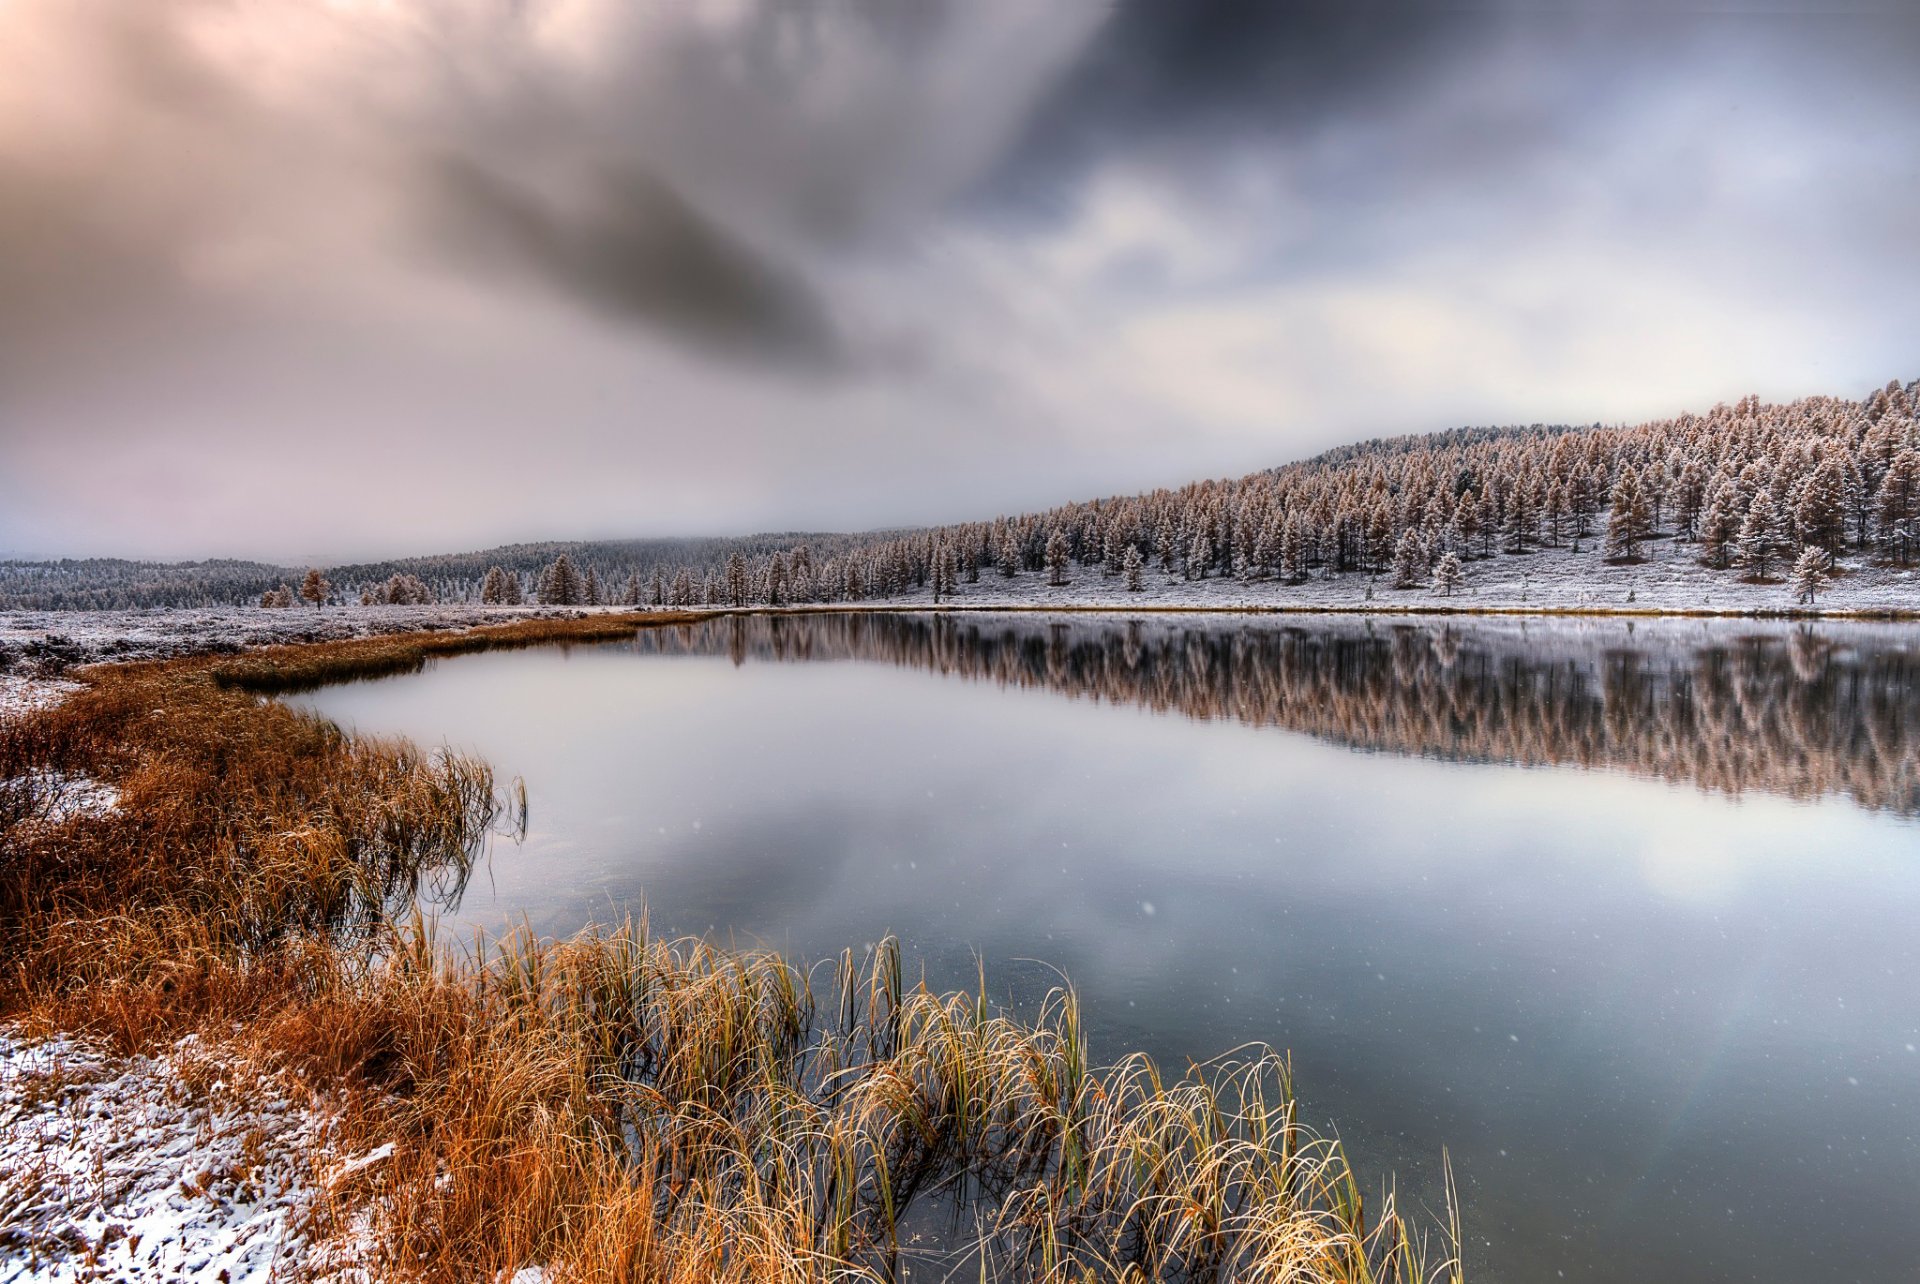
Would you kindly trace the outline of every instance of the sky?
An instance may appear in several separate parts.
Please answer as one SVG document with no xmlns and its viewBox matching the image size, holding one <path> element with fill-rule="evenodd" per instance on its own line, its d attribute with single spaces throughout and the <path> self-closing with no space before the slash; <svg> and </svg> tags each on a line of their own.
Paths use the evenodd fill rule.
<svg viewBox="0 0 1920 1284">
<path fill-rule="evenodd" d="M 1636 421 L 1743 396 L 1849 395 L 1920 374 L 1920 15 L 1901 3 L 1287 3 L 1177 0 L 0 0 L 0 556 L 103 555 L 337 560 L 458 550 L 517 540 L 884 527 L 961 520 L 1277 465 L 1356 438 L 1482 423 Z"/>
</svg>

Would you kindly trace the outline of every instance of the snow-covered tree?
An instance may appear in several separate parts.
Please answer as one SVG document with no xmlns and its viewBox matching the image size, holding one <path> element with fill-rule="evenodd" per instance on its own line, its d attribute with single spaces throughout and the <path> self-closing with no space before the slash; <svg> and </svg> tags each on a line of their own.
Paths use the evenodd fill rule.
<svg viewBox="0 0 1920 1284">
<path fill-rule="evenodd" d="M 539 586 L 538 597 L 541 604 L 567 606 L 579 605 L 585 600 L 585 584 L 569 556 L 562 552 L 544 573 Z"/>
<path fill-rule="evenodd" d="M 1639 558 L 1641 545 L 1649 538 L 1653 530 L 1651 505 L 1639 474 L 1634 468 L 1623 468 L 1613 488 L 1607 531 L 1606 552 L 1607 560 L 1632 560 Z"/>
<path fill-rule="evenodd" d="M 1737 547 L 1737 561 L 1756 579 L 1765 579 L 1768 568 L 1785 556 L 1789 546 L 1778 520 L 1776 507 L 1769 491 L 1763 489 L 1756 492 L 1741 530 Z"/>
<path fill-rule="evenodd" d="M 1404 532 L 1396 548 L 1393 566 L 1393 586 L 1397 589 L 1412 589 L 1422 579 L 1426 577 L 1427 563 L 1426 551 L 1415 531 L 1411 528 Z"/>
<path fill-rule="evenodd" d="M 502 566 L 494 565 L 488 571 L 482 583 L 480 597 L 482 604 L 493 605 L 519 604 L 521 596 L 518 578 L 509 574 Z"/>
<path fill-rule="evenodd" d="M 1828 567 L 1830 559 L 1826 550 L 1816 545 L 1809 544 L 1804 546 L 1790 573 L 1790 585 L 1798 601 L 1811 605 L 1826 585 Z"/>
<path fill-rule="evenodd" d="M 1121 559 L 1126 591 L 1135 593 L 1143 591 L 1144 587 L 1143 559 L 1139 547 L 1129 542 Z"/>
<path fill-rule="evenodd" d="M 1069 544 L 1065 533 L 1056 527 L 1049 535 L 1045 548 L 1045 563 L 1048 574 L 1048 583 L 1052 586 L 1064 586 L 1067 582 L 1066 573 L 1069 556 Z"/>
<path fill-rule="evenodd" d="M 1432 583 L 1434 591 L 1442 596 L 1450 597 L 1464 586 L 1466 578 L 1464 567 L 1459 556 L 1450 550 L 1441 556 L 1433 572 Z"/>
<path fill-rule="evenodd" d="M 1902 566 L 1907 566 L 1920 546 L 1920 451 L 1907 448 L 1892 458 L 1877 491 L 1874 516 L 1882 552 Z"/>
</svg>

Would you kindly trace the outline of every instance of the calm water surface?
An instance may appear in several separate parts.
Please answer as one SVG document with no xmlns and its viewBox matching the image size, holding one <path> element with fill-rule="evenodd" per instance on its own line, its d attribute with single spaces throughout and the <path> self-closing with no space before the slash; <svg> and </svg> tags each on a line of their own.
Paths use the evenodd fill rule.
<svg viewBox="0 0 1920 1284">
<path fill-rule="evenodd" d="M 977 955 L 1003 999 L 1031 1003 L 1063 970 L 1081 991 L 1100 1056 L 1144 1048 L 1174 1068 L 1254 1040 L 1291 1050 L 1309 1113 L 1337 1125 L 1365 1174 L 1435 1203 L 1442 1146 L 1459 1171 L 1477 1281 L 1920 1281 L 1920 645 L 1911 631 L 1688 623 L 1415 627 L 1391 623 L 836 616 L 738 619 L 644 635 L 631 644 L 466 656 L 410 676 L 324 690 L 306 702 L 345 724 L 475 751 L 527 781 L 534 827 L 524 847 L 499 849 L 453 916 L 460 925 L 564 932 L 646 908 L 655 927 L 824 957 L 896 932 L 933 985 L 971 984 Z"/>
</svg>

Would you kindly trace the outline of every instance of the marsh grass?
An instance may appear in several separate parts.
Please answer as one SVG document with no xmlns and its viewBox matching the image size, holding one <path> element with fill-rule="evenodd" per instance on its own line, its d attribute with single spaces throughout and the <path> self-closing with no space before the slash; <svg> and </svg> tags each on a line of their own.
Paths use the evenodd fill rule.
<svg viewBox="0 0 1920 1284">
<path fill-rule="evenodd" d="M 112 782 L 122 793 L 117 811 L 50 826 L 0 822 L 0 1019 L 94 1034 L 134 1052 L 192 1030 L 277 1073 L 297 1075 L 343 1104 L 332 1144 L 352 1150 L 394 1143 L 388 1161 L 330 1175 L 314 1218 L 323 1231 L 369 1230 L 381 1277 L 471 1282 L 539 1262 L 564 1281 L 892 1281 L 917 1264 L 982 1280 L 1416 1282 L 1457 1279 L 1458 1218 L 1426 1226 L 1398 1210 L 1390 1191 L 1369 1202 L 1337 1144 L 1302 1126 L 1289 1062 L 1257 1047 L 1167 1081 L 1144 1056 L 1093 1068 L 1075 994 L 1063 985 L 1021 1019 L 972 994 L 907 986 L 894 941 L 807 970 L 774 954 L 654 937 L 640 921 L 552 942 L 522 931 L 460 947 L 437 938 L 428 910 L 457 896 L 491 835 L 520 823 L 522 804 L 477 760 L 356 736 L 255 694 L 409 668 L 463 649 L 623 637 L 657 617 L 600 617 L 454 635 L 377 639 L 87 671 L 86 688 L 58 707 L 0 726 L 0 780 L 60 770 Z"/>
</svg>

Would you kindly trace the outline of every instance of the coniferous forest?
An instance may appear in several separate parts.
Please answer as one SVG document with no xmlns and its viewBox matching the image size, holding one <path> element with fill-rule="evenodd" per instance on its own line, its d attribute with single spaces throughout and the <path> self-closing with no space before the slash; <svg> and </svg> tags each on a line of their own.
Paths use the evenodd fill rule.
<svg viewBox="0 0 1920 1284">
<path fill-rule="evenodd" d="M 1920 381 L 1890 383 L 1857 400 L 1826 396 L 1768 405 L 1751 396 L 1709 410 L 1630 426 L 1470 428 L 1362 442 L 1268 471 L 955 525 L 904 531 L 768 534 L 729 539 L 540 543 L 327 568 L 322 600 L 348 604 L 767 605 L 885 601 L 930 591 L 933 602 L 982 595 L 978 585 L 1026 578 L 1056 585 L 1091 569 L 1120 601 L 1149 590 L 1149 572 L 1184 581 L 1226 580 L 1267 585 L 1282 604 L 1287 586 L 1357 576 L 1387 588 L 1452 596 L 1487 561 L 1551 550 L 1572 554 L 1595 575 L 1642 560 L 1656 541 L 1725 581 L 1781 585 L 1782 601 L 1814 601 L 1844 560 L 1906 568 L 1920 556 Z M 237 605 L 293 606 L 312 599 L 308 570 L 232 560 L 173 564 L 100 559 L 0 563 L 0 608 L 111 609 Z"/>
</svg>

